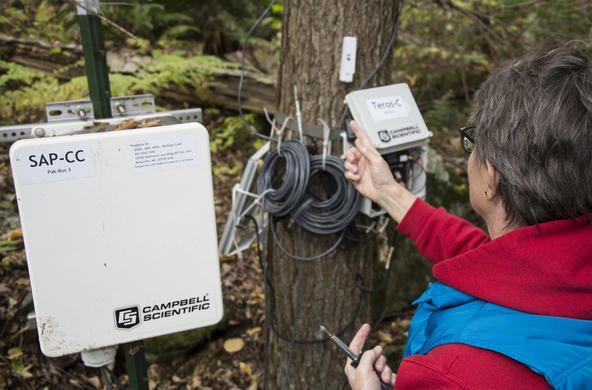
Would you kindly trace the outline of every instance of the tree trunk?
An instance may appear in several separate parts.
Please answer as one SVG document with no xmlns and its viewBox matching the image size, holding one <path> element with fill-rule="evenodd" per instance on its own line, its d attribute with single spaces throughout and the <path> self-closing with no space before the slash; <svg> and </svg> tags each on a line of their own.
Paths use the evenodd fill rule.
<svg viewBox="0 0 592 390">
<path fill-rule="evenodd" d="M 275 309 L 271 317 L 277 332 L 270 332 L 270 362 L 267 389 L 343 389 L 346 381 L 343 371 L 346 356 L 330 342 L 290 344 L 293 329 L 295 339 L 308 341 L 324 339 L 318 328 L 321 324 L 334 333 L 346 328 L 340 336 L 347 344 L 361 324 L 370 320 L 369 298 L 356 287 L 355 275 L 358 271 L 369 285 L 373 279 L 373 268 L 379 253 L 378 237 L 361 233 L 363 242 L 340 248 L 321 259 L 311 262 L 298 262 L 282 254 L 270 234 L 268 238 L 267 257 L 270 278 L 274 287 Z M 357 88 L 375 68 L 383 55 L 390 39 L 398 10 L 399 0 L 377 0 L 370 2 L 350 0 L 301 1 L 285 0 L 282 39 L 281 64 L 278 79 L 278 108 L 296 119 L 293 86 L 297 87 L 303 121 L 319 125 L 322 118 L 332 127 L 338 127 L 344 107 L 344 97 L 347 89 Z M 298 253 L 298 242 L 302 243 L 302 256 L 307 257 L 323 252 L 337 240 L 338 235 L 322 236 L 305 232 L 299 242 L 297 227 L 284 218 L 275 225 L 281 245 L 293 253 Z M 338 80 L 343 36 L 356 36 L 358 42 L 355 77 L 353 84 L 344 84 Z M 378 73 L 366 87 L 389 84 L 392 60 L 389 56 Z"/>
</svg>

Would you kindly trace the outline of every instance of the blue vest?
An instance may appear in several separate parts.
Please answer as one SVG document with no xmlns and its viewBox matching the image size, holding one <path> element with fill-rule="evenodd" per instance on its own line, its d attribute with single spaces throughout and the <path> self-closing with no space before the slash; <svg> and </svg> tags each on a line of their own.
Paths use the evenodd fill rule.
<svg viewBox="0 0 592 390">
<path fill-rule="evenodd" d="M 453 343 L 464 344 L 500 353 L 524 364 L 537 373 L 541 374 L 554 389 L 571 390 L 592 390 L 592 321 L 530 314 L 507 308 L 478 299 L 439 282 L 435 282 L 412 304 L 420 304 L 411 323 L 408 339 L 403 358 L 415 354 L 425 354 L 437 346 Z"/>
</svg>

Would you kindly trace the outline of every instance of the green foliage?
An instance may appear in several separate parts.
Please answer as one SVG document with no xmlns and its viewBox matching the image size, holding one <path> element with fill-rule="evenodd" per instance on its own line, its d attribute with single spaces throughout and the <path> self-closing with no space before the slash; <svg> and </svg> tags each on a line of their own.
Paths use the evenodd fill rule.
<svg viewBox="0 0 592 390">
<path fill-rule="evenodd" d="M 9 240 L 0 240 L 0 255 L 4 254 L 8 252 L 14 251 L 18 249 L 13 241 Z"/>
<path fill-rule="evenodd" d="M 454 98 L 454 94 L 452 90 L 448 90 L 439 98 L 433 100 L 429 103 L 427 111 L 423 115 L 425 121 L 428 128 L 432 131 L 442 131 L 446 132 L 451 130 L 455 130 L 463 126 L 461 124 L 467 114 L 463 109 L 465 106 L 459 104 Z"/>
<path fill-rule="evenodd" d="M 213 130 L 212 135 L 213 138 L 210 142 L 210 148 L 212 153 L 216 153 L 231 148 L 244 148 L 248 142 L 253 142 L 253 136 L 242 120 L 241 116 L 232 116 L 225 118 L 224 123 Z M 245 117 L 251 126 L 255 126 L 255 114 L 246 114 Z"/>
<path fill-rule="evenodd" d="M 206 102 L 210 94 L 209 85 L 216 68 L 238 67 L 238 65 L 226 62 L 216 57 L 208 56 L 199 56 L 187 57 L 184 52 L 166 53 L 154 50 L 153 55 L 155 60 L 148 65 L 140 68 L 136 74 L 110 74 L 110 80 L 112 96 L 120 96 L 145 93 L 151 93 L 157 97 L 166 89 L 173 88 L 189 95 L 196 95 Z M 57 78 L 45 75 L 16 64 L 0 61 L 0 123 L 7 124 L 35 122 L 42 121 L 44 117 L 44 107 L 46 102 L 84 99 L 88 99 L 88 89 L 86 77 L 76 77 L 66 82 L 60 82 Z"/>
<path fill-rule="evenodd" d="M 277 32 L 281 31 L 283 22 L 284 5 L 282 0 L 277 0 L 272 7 L 269 15 L 262 21 L 262 25 L 268 25 L 273 31 Z"/>
<path fill-rule="evenodd" d="M 20 38 L 39 39 L 50 42 L 55 42 L 66 43 L 71 41 L 72 37 L 68 30 L 67 26 L 62 19 L 63 15 L 62 9 L 63 3 L 53 0 L 22 0 L 20 1 L 8 0 L 8 6 L 0 10 L 0 29 Z M 69 5 L 69 11 L 75 14 L 74 5 Z"/>
<path fill-rule="evenodd" d="M 395 68 L 394 79 L 409 84 L 431 130 L 437 132 L 456 128 L 465 121 L 470 109 L 470 99 L 478 87 L 495 67 L 508 58 L 519 55 L 538 42 L 552 40 L 570 40 L 577 39 L 588 40 L 592 25 L 592 9 L 586 1 L 572 0 L 529 1 L 521 0 L 455 0 L 447 1 L 425 0 L 408 0 L 401 22 L 398 41 L 394 53 Z"/>
<path fill-rule="evenodd" d="M 8 63 L 0 60 L 0 106 L 0 123 L 9 124 L 33 122 L 42 120 L 44 116 L 44 107 L 46 102 L 83 99 L 87 90 L 86 77 L 76 77 L 66 83 L 61 83 L 55 78 L 13 63 Z"/>
<path fill-rule="evenodd" d="M 135 34 L 154 42 L 160 39 L 169 40 L 177 40 L 189 37 L 195 37 L 200 30 L 195 24 L 193 18 L 186 14 L 181 12 L 172 12 L 166 8 L 166 5 L 161 2 L 150 2 L 148 3 L 135 0 L 126 5 L 116 4 L 103 6 L 105 16 Z"/>
</svg>

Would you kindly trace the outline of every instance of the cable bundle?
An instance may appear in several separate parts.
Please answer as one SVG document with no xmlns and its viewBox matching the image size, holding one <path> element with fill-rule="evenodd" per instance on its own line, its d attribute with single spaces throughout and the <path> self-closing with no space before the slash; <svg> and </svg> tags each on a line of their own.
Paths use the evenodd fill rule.
<svg viewBox="0 0 592 390">
<path fill-rule="evenodd" d="M 353 221 L 359 210 L 361 196 L 349 182 L 344 177 L 345 168 L 342 160 L 334 156 L 326 156 L 323 163 L 323 158 L 320 154 L 309 158 L 308 152 L 303 143 L 297 140 L 290 140 L 282 143 L 279 150 L 272 150 L 264 160 L 257 182 L 257 190 L 260 195 L 265 193 L 264 200 L 264 207 L 273 217 L 280 217 L 290 214 L 297 223 L 305 229 L 313 233 L 324 235 L 332 234 L 342 231 Z M 335 188 L 330 190 L 325 200 L 317 201 L 306 195 L 309 178 L 322 172 L 334 178 Z M 285 161 L 285 165 L 282 171 L 277 172 L 277 166 L 281 156 Z M 283 177 L 279 188 L 274 188 L 274 184 L 279 176 Z"/>
<path fill-rule="evenodd" d="M 305 229 L 313 233 L 325 235 L 336 233 L 345 229 L 354 219 L 359 211 L 361 194 L 344 178 L 345 169 L 343 161 L 337 157 L 333 156 L 329 156 L 325 157 L 325 167 L 323 171 L 323 157 L 320 155 L 315 155 L 310 160 L 311 177 L 322 172 L 332 176 L 336 185 L 335 189 L 326 200 L 319 201 L 315 201 L 310 198 L 306 199 L 292 214 L 294 220 Z"/>
<path fill-rule="evenodd" d="M 280 148 L 281 154 L 276 148 L 268 154 L 264 160 L 257 182 L 257 190 L 260 196 L 266 191 L 271 189 L 264 197 L 264 208 L 272 215 L 280 217 L 289 214 L 292 210 L 298 206 L 305 193 L 309 178 L 310 166 L 308 152 L 305 146 L 302 142 L 295 140 L 290 140 L 281 143 Z M 282 173 L 283 181 L 277 190 L 274 187 L 274 172 L 281 157 L 285 159 L 285 166 Z"/>
</svg>

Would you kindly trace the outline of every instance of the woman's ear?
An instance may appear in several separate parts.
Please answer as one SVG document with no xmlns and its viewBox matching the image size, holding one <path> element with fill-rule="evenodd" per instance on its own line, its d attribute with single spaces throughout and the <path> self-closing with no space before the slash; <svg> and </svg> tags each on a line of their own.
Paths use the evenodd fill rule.
<svg viewBox="0 0 592 390">
<path fill-rule="evenodd" d="M 485 181 L 487 190 L 486 195 L 488 199 L 493 199 L 497 193 L 497 190 L 499 182 L 499 173 L 487 159 L 486 162 L 486 174 Z"/>
</svg>

